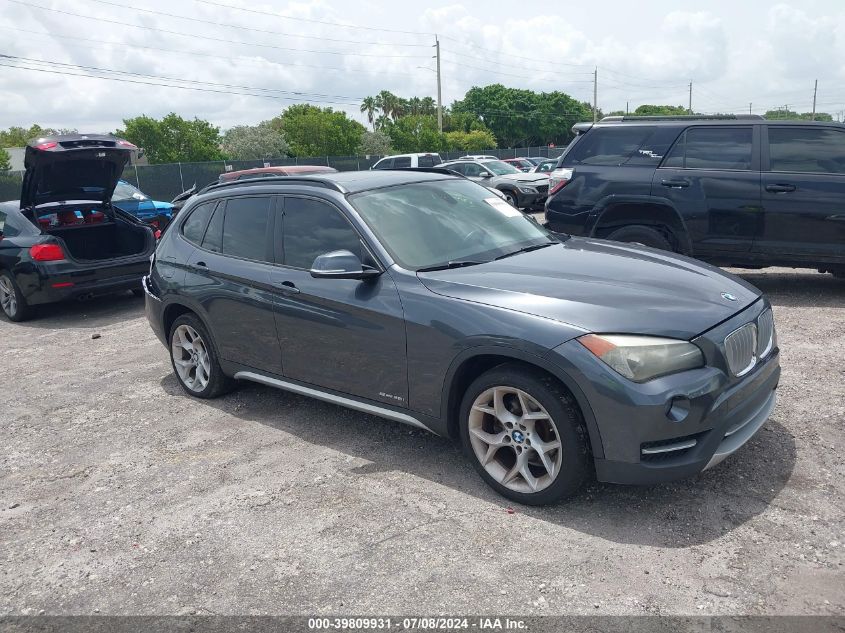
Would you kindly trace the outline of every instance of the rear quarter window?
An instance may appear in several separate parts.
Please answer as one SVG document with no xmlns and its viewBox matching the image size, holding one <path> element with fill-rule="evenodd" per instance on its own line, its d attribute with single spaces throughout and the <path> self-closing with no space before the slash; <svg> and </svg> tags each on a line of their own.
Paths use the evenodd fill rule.
<svg viewBox="0 0 845 633">
<path fill-rule="evenodd" d="M 186 240 L 197 245 L 201 244 L 205 231 L 206 227 L 216 204 L 216 201 L 201 204 L 194 208 L 182 225 L 182 234 Z"/>
<path fill-rule="evenodd" d="M 645 142 L 653 135 L 655 128 L 651 127 L 614 125 L 612 126 L 594 128 L 582 135 L 577 143 L 565 153 L 565 164 L 604 165 L 619 165 L 623 164 L 636 155 Z"/>
</svg>

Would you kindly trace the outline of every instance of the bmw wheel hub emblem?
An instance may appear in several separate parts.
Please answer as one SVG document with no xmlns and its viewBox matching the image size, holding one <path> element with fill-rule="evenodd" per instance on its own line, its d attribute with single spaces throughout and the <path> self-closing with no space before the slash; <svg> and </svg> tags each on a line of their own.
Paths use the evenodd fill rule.
<svg viewBox="0 0 845 633">
<path fill-rule="evenodd" d="M 720 296 L 726 300 L 734 302 L 737 301 L 737 297 L 734 295 L 730 293 L 726 292 L 722 292 Z"/>
<path fill-rule="evenodd" d="M 514 431 L 512 434 L 513 440 L 517 443 L 521 443 L 524 441 L 525 437 L 523 433 L 519 431 Z"/>
</svg>

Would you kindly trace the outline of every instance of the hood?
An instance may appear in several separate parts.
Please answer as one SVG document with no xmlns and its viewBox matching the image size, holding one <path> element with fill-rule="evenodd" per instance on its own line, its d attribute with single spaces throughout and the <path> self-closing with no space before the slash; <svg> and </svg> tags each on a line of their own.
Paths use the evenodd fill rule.
<svg viewBox="0 0 845 633">
<path fill-rule="evenodd" d="M 30 143 L 25 150 L 25 171 L 20 200 L 21 208 L 27 208 L 49 203 L 77 200 L 108 202 L 135 146 L 108 135 L 75 135 L 42 138 Z"/>
<path fill-rule="evenodd" d="M 724 321 L 756 301 L 762 295 L 754 286 L 715 267 L 684 257 L 661 251 L 614 242 L 577 238 L 571 238 L 562 243 L 485 264 L 447 270 L 418 273 L 418 277 L 433 293 L 518 311 L 556 320 L 596 333 L 625 333 L 664 336 L 688 340 Z M 735 299 L 724 298 L 722 292 Z"/>
<path fill-rule="evenodd" d="M 533 184 L 537 183 L 544 184 L 548 184 L 549 179 L 548 174 L 534 173 L 529 172 L 527 173 L 522 172 L 517 174 L 507 174 L 495 177 L 494 180 L 501 182 L 504 181 L 521 183 L 526 184 Z"/>
</svg>

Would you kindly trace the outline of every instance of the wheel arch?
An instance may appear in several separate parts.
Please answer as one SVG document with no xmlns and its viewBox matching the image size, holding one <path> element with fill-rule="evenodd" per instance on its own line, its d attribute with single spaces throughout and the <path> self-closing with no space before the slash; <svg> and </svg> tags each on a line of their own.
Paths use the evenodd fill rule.
<svg viewBox="0 0 845 633">
<path fill-rule="evenodd" d="M 169 341 L 170 331 L 175 320 L 185 314 L 193 314 L 200 320 L 208 332 L 213 334 L 209 326 L 207 317 L 201 311 L 185 302 L 177 300 L 168 303 L 162 310 L 162 325 L 165 338 Z"/>
<path fill-rule="evenodd" d="M 593 212 L 595 218 L 590 235 L 598 238 L 606 237 L 614 230 L 624 226 L 641 225 L 662 229 L 668 233 L 667 237 L 684 255 L 692 255 L 693 249 L 688 229 L 683 218 L 676 208 L 666 199 L 647 197 L 612 197 L 597 205 Z"/>
<path fill-rule="evenodd" d="M 585 395 L 576 382 L 566 371 L 547 361 L 544 357 L 522 350 L 497 346 L 472 347 L 456 356 L 445 376 L 441 403 L 441 418 L 444 422 L 448 436 L 453 439 L 458 438 L 459 409 L 463 395 L 473 380 L 490 369 L 506 363 L 518 362 L 550 375 L 560 383 L 572 396 L 581 412 L 587 429 L 593 457 L 600 458 L 604 455 L 600 436 L 594 414 Z"/>
</svg>

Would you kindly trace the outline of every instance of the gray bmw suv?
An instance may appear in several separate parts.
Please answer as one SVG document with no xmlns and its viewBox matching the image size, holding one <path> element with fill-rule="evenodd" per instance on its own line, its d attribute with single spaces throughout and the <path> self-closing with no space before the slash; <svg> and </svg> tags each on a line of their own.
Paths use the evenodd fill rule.
<svg viewBox="0 0 845 633">
<path fill-rule="evenodd" d="M 756 288 L 711 266 L 675 254 L 625 244 L 551 234 L 479 184 L 444 173 L 372 171 L 314 175 L 212 185 L 191 200 L 161 240 L 144 283 L 148 321 L 170 353 L 175 374 L 187 394 L 202 398 L 218 397 L 239 381 L 255 381 L 419 427 L 459 440 L 480 475 L 499 493 L 524 504 L 545 504 L 573 494 L 593 472 L 601 481 L 644 484 L 693 475 L 732 454 L 759 430 L 774 407 L 780 368 L 771 307 Z"/>
</svg>

